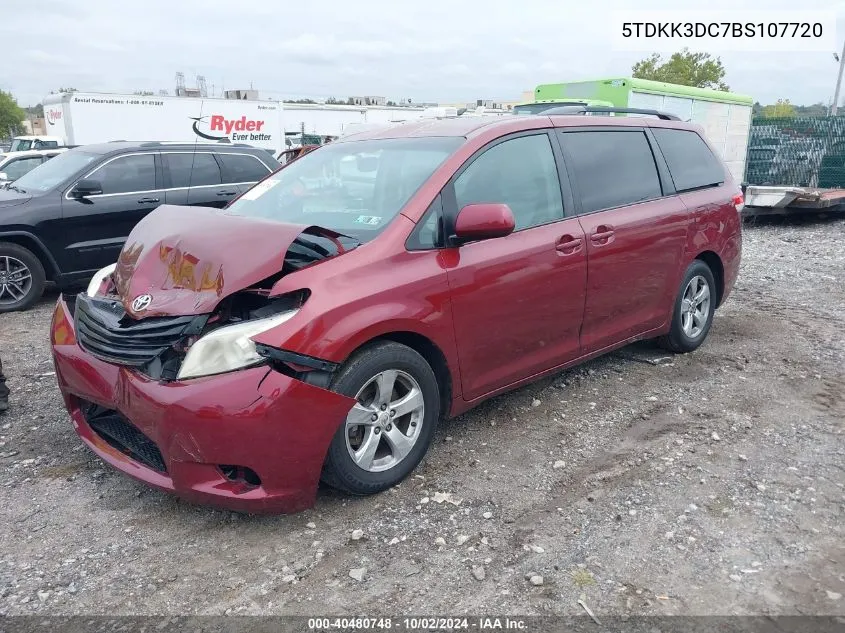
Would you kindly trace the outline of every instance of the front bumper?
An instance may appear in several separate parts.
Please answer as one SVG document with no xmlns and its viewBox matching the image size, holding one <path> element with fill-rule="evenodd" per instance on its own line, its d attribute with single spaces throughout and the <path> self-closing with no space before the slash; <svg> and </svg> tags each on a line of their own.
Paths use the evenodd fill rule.
<svg viewBox="0 0 845 633">
<path fill-rule="evenodd" d="M 314 505 L 322 465 L 331 439 L 355 400 L 291 378 L 265 366 L 181 382 L 156 382 L 128 368 L 98 360 L 77 345 L 73 320 L 63 296 L 59 298 L 53 318 L 51 342 L 58 383 L 77 433 L 94 453 L 117 469 L 156 488 L 173 493 L 188 501 L 255 513 L 297 512 Z M 110 420 L 134 437 L 149 440 L 149 449 L 160 454 L 160 462 L 139 459 L 131 451 L 117 447 L 88 414 L 93 409 L 110 412 Z M 260 478 L 259 486 L 226 476 L 220 465 L 235 465 L 253 470 Z"/>
</svg>

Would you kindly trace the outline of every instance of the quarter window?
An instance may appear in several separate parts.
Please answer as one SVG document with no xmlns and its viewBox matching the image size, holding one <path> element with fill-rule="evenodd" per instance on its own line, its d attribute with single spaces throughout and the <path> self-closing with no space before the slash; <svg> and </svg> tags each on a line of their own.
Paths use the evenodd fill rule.
<svg viewBox="0 0 845 633">
<path fill-rule="evenodd" d="M 262 162 L 252 155 L 246 154 L 219 154 L 218 157 L 222 162 L 227 174 L 223 182 L 230 183 L 244 183 L 255 182 L 267 176 L 270 171 Z"/>
<path fill-rule="evenodd" d="M 722 184 L 725 180 L 725 172 L 721 164 L 700 136 L 694 131 L 664 128 L 653 128 L 652 131 L 665 158 L 674 184 L 678 192 Z"/>
<path fill-rule="evenodd" d="M 439 194 L 436 199 L 433 201 L 409 238 L 406 245 L 409 250 L 424 250 L 436 248 L 442 246 L 443 242 L 443 224 L 442 199 Z"/>
<path fill-rule="evenodd" d="M 563 206 L 559 180 L 554 156 L 548 136 L 544 133 L 511 139 L 498 144 L 481 154 L 455 181 L 455 193 L 459 209 L 472 203 L 503 203 L 509 206 L 514 216 L 517 230 L 552 222 L 563 218 Z"/>
<path fill-rule="evenodd" d="M 559 132 L 562 143 L 568 151 L 579 191 L 583 213 L 622 206 L 660 197 L 662 193 L 658 172 L 650 146 L 644 132 L 639 131 L 599 131 Z"/>
<path fill-rule="evenodd" d="M 119 157 L 107 163 L 92 173 L 90 177 L 100 182 L 104 194 L 115 194 L 156 190 L 154 154 L 137 154 Z"/>
</svg>

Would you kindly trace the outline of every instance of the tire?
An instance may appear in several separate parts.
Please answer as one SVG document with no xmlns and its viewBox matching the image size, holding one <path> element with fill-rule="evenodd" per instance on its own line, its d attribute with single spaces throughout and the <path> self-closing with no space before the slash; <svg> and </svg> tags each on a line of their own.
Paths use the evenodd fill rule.
<svg viewBox="0 0 845 633">
<path fill-rule="evenodd" d="M 705 340 L 711 327 L 717 300 L 717 294 L 715 281 L 712 271 L 706 263 L 700 260 L 694 260 L 687 269 L 679 288 L 674 306 L 670 332 L 659 340 L 661 346 L 670 351 L 677 353 L 686 353 L 697 349 Z M 705 308 L 703 299 L 700 303 L 690 304 L 686 299 L 693 295 L 691 287 L 694 279 L 697 285 L 697 289 L 700 293 L 702 284 L 706 284 L 708 300 Z M 700 318 L 696 319 L 686 314 L 690 305 Z M 684 327 L 687 322 L 688 328 Z"/>
<path fill-rule="evenodd" d="M 27 310 L 42 296 L 46 279 L 44 268 L 36 255 L 24 247 L 13 243 L 5 242 L 0 242 L 0 313 Z M 13 285 L 8 283 L 9 280 L 18 282 Z"/>
<path fill-rule="evenodd" d="M 396 485 L 415 469 L 424 456 L 432 440 L 440 413 L 440 389 L 433 370 L 423 357 L 411 348 L 395 342 L 385 341 L 365 347 L 350 358 L 339 370 L 330 387 L 333 391 L 358 399 L 359 403 L 340 425 L 329 447 L 321 478 L 324 483 L 345 492 L 357 495 L 374 494 Z M 406 414 L 401 407 L 381 409 L 386 399 L 380 391 L 395 376 L 388 400 L 395 404 L 405 404 Z M 410 408 L 421 403 L 423 408 Z"/>
</svg>

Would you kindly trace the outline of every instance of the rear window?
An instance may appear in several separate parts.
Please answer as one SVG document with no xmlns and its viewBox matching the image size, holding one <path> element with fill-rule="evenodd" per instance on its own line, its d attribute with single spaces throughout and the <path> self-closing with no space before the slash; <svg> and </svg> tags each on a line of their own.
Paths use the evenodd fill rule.
<svg viewBox="0 0 845 633">
<path fill-rule="evenodd" d="M 560 132 L 561 141 L 571 155 L 583 213 L 633 204 L 660 197 L 662 191 L 654 158 L 646 136 L 642 131 L 613 131 Z"/>
<path fill-rule="evenodd" d="M 227 173 L 225 177 L 225 183 L 247 183 L 259 181 L 270 173 L 270 169 L 265 166 L 259 159 L 254 156 L 247 154 L 219 154 L 218 157 L 222 162 Z"/>
<path fill-rule="evenodd" d="M 653 133 L 666 160 L 676 190 L 680 192 L 717 185 L 725 182 L 725 172 L 720 162 L 699 135 L 693 131 L 663 128 L 652 128 Z"/>
</svg>

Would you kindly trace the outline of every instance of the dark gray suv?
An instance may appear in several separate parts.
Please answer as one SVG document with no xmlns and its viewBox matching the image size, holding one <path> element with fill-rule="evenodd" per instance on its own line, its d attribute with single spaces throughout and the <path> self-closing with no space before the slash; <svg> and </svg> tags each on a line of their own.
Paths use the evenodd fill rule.
<svg viewBox="0 0 845 633">
<path fill-rule="evenodd" d="M 115 261 L 128 235 L 138 221 L 161 204 L 221 207 L 281 166 L 266 150 L 240 144 L 192 144 L 157 142 L 138 143 L 114 142 L 74 148 L 37 167 L 0 191 L 0 312 L 27 309 L 40 297 L 47 279 L 63 286 L 86 281 L 98 270 Z"/>
</svg>

